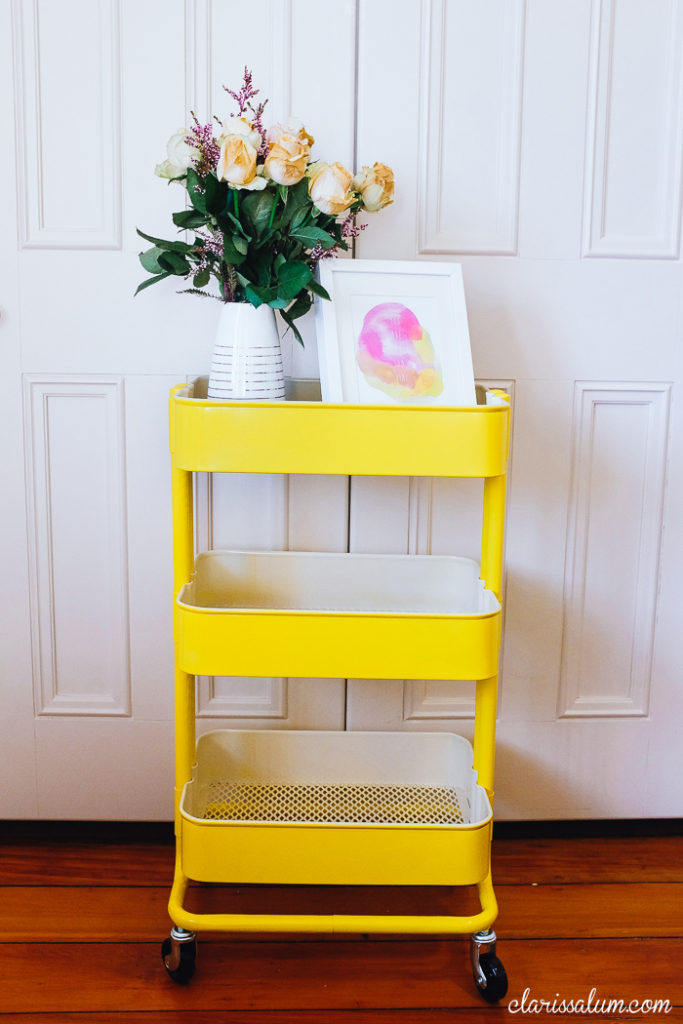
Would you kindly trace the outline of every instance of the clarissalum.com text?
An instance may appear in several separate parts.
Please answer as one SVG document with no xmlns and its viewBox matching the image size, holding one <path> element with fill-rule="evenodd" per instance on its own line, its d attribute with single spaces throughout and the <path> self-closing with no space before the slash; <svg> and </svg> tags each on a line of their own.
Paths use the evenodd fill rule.
<svg viewBox="0 0 683 1024">
<path fill-rule="evenodd" d="M 520 999 L 511 999 L 506 1009 L 512 1014 L 585 1014 L 589 1013 L 610 1015 L 619 1014 L 667 1014 L 671 1012 L 672 1007 L 669 999 L 650 999 L 652 998 L 626 1000 L 618 997 L 600 997 L 596 988 L 592 988 L 587 997 L 565 998 L 556 992 L 553 999 L 532 996 L 530 988 L 526 988 Z"/>
</svg>

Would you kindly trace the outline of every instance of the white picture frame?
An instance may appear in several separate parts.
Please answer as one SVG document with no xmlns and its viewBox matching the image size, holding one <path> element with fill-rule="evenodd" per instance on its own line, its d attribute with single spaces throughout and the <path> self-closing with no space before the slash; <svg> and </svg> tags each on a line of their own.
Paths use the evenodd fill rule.
<svg viewBox="0 0 683 1024">
<path fill-rule="evenodd" d="M 461 264 L 437 262 L 331 259 L 319 262 L 319 280 L 330 296 L 330 300 L 316 299 L 316 328 L 322 402 L 378 405 L 475 406 L 476 396 Z"/>
</svg>

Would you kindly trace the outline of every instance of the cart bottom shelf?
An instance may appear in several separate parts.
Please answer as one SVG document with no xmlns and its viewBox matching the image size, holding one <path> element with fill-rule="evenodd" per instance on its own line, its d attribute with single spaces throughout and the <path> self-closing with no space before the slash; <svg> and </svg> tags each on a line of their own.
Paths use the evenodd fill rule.
<svg viewBox="0 0 683 1024">
<path fill-rule="evenodd" d="M 443 824 L 457 825 L 466 823 L 467 806 L 464 795 L 453 787 L 435 786 L 276 784 L 236 784 L 228 779 L 210 781 L 205 792 L 205 806 L 200 817 L 204 820 L 243 822 L 344 824 L 356 825 Z"/>
<path fill-rule="evenodd" d="M 492 815 L 487 793 L 476 783 L 471 747 L 464 738 L 450 734 L 345 733 L 328 732 L 247 732 L 223 730 L 202 736 L 197 747 L 197 765 L 181 799 L 180 849 L 183 874 L 196 880 L 227 883 L 417 885 L 465 885 L 480 882 L 488 872 Z"/>
</svg>

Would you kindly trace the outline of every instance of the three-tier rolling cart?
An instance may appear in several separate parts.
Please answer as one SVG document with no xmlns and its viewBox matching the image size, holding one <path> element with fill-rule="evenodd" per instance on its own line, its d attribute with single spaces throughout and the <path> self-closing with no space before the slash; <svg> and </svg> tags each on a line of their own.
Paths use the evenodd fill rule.
<svg viewBox="0 0 683 1024">
<path fill-rule="evenodd" d="M 510 412 L 507 394 L 487 391 L 484 403 L 471 407 L 352 406 L 297 399 L 283 402 L 230 402 L 206 400 L 205 381 L 172 390 L 170 408 L 173 496 L 176 692 L 176 870 L 168 908 L 174 926 L 161 951 L 172 980 L 185 982 L 193 975 L 198 931 L 469 934 L 474 981 L 485 999 L 494 1003 L 506 993 L 507 981 L 492 928 L 497 915 L 490 856 L 505 491 Z M 484 478 L 481 563 L 454 556 L 373 555 L 279 552 L 194 551 L 193 474 L 197 472 L 323 474 L 473 477 Z M 474 741 L 443 733 L 217 730 L 195 738 L 195 677 L 204 675 L 476 680 Z M 192 913 L 184 905 L 189 881 L 229 884 L 402 885 L 477 886 L 481 910 L 471 916 L 437 916 Z"/>
</svg>

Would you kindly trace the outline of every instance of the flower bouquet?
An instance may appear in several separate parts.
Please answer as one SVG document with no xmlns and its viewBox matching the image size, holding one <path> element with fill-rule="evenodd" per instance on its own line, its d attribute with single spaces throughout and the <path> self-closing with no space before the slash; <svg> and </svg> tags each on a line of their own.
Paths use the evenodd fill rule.
<svg viewBox="0 0 683 1024">
<path fill-rule="evenodd" d="M 312 138 L 301 123 L 293 120 L 263 128 L 263 115 L 267 101 L 257 103 L 250 70 L 246 69 L 240 91 L 226 90 L 238 106 L 235 116 L 201 125 L 193 113 L 193 124 L 170 138 L 167 148 L 167 159 L 156 167 L 156 175 L 184 185 L 190 206 L 172 215 L 177 229 L 194 233 L 193 241 L 168 241 L 137 231 L 152 247 L 139 255 L 143 268 L 152 276 L 141 283 L 136 292 L 174 275 L 191 283 L 185 292 L 216 297 L 225 303 L 244 303 L 276 309 L 302 345 L 302 338 L 294 322 L 310 309 L 314 296 L 330 297 L 314 277 L 318 261 L 348 249 L 349 241 L 363 228 L 355 223 L 358 211 L 375 212 L 392 202 L 394 185 L 392 169 L 378 162 L 353 176 L 342 164 L 311 160 Z M 204 290 L 213 283 L 218 293 Z"/>
</svg>

